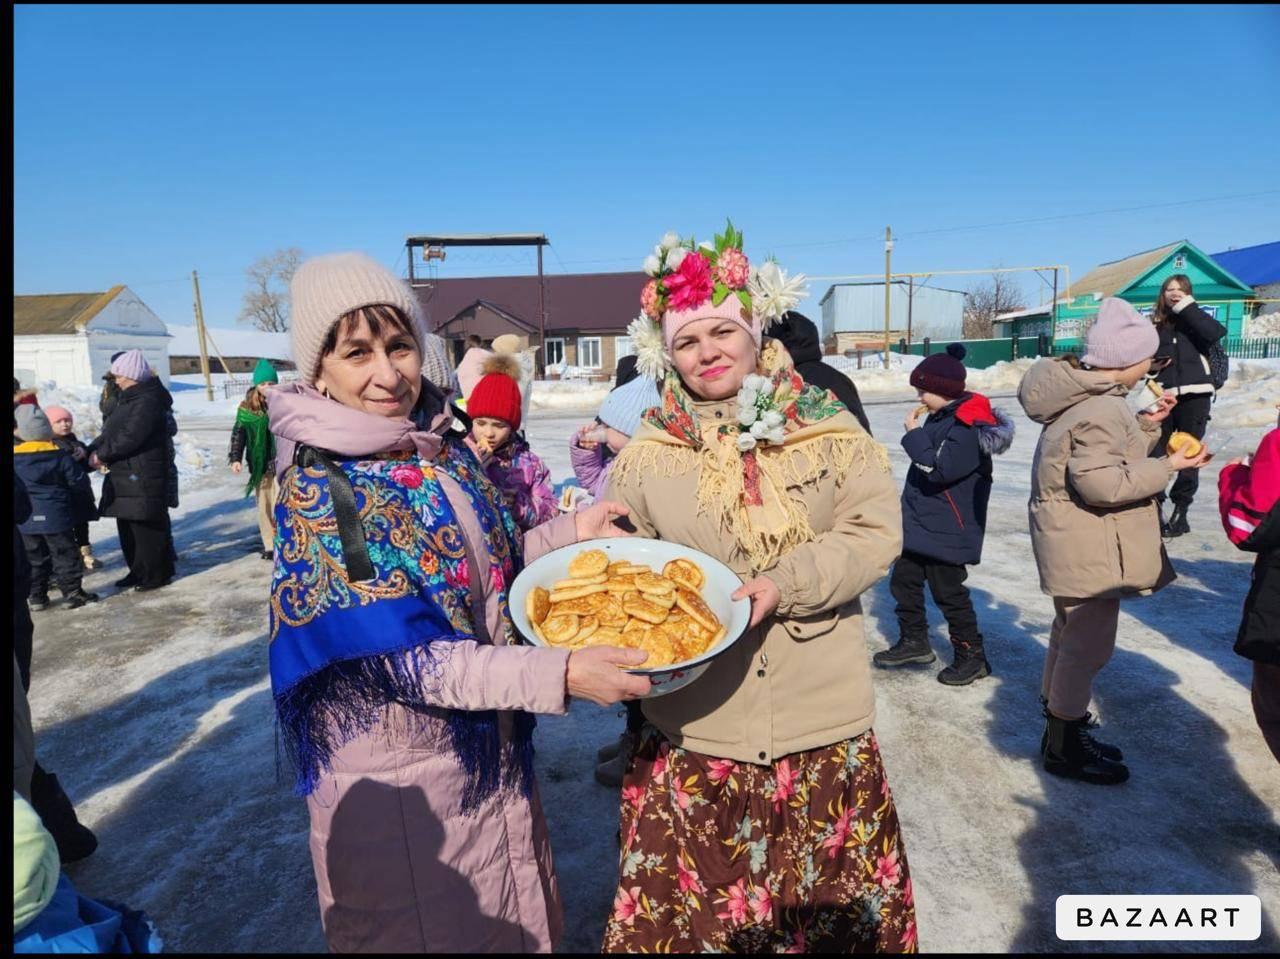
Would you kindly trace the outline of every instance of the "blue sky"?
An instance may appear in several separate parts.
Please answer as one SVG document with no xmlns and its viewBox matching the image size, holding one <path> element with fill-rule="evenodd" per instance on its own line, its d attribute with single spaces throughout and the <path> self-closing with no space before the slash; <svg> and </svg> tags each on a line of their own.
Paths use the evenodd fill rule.
<svg viewBox="0 0 1280 959">
<path fill-rule="evenodd" d="M 1065 263 L 1076 278 L 1096 264 L 1186 237 L 1210 251 L 1280 239 L 1280 14 L 1277 7 L 1048 8 L 562 7 L 479 8 L 302 6 L 292 7 L 17 7 L 15 14 L 15 292 L 92 291 L 125 282 L 168 323 L 192 323 L 190 270 L 199 269 L 207 322 L 233 325 L 250 261 L 281 246 L 313 253 L 360 248 L 404 275 L 404 236 L 409 233 L 542 231 L 551 239 L 548 273 L 634 269 L 666 229 L 708 237 L 732 215 L 754 260 L 772 253 L 789 269 L 815 275 L 882 271 L 884 226 L 893 225 L 895 270 L 934 270 Z M 438 272 L 443 276 L 531 272 L 533 251 L 454 251 Z"/>
</svg>

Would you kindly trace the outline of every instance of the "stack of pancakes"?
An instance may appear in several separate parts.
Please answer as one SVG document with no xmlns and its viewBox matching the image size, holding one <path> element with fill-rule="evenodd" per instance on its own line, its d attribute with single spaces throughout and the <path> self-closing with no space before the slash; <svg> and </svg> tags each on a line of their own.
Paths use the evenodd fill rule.
<svg viewBox="0 0 1280 959">
<path fill-rule="evenodd" d="M 569 562 L 569 579 L 556 582 L 551 590 L 536 586 L 528 595 L 525 612 L 538 636 L 550 646 L 566 648 L 606 645 L 640 649 L 648 654 L 642 668 L 663 667 L 693 659 L 717 643 L 725 634 L 724 627 L 699 594 L 706 578 L 698 565 L 687 559 L 671 560 L 658 575 L 648 566 L 623 562 L 610 563 L 604 551 L 586 549 Z"/>
</svg>

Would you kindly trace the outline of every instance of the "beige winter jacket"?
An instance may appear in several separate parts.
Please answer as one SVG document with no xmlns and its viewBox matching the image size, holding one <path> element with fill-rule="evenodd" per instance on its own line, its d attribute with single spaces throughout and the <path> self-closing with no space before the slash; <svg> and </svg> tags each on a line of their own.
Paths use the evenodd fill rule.
<svg viewBox="0 0 1280 959">
<path fill-rule="evenodd" d="M 697 470 L 678 476 L 611 477 L 608 497 L 626 503 L 640 535 L 688 545 L 718 558 L 745 580 L 763 571 L 779 585 L 782 600 L 776 612 L 717 659 L 700 679 L 679 691 L 642 701 L 644 715 L 677 745 L 714 757 L 764 765 L 788 754 L 832 744 L 868 731 L 874 720 L 874 702 L 859 596 L 884 575 L 902 548 L 899 494 L 888 472 L 880 470 L 873 457 L 862 471 L 838 485 L 830 470 L 800 490 L 817 538 L 788 552 L 769 570 L 754 570 L 715 517 L 697 511 Z M 694 404 L 705 437 L 737 416 L 737 398 Z"/>
<path fill-rule="evenodd" d="M 1164 489 L 1172 472 L 1166 458 L 1148 458 L 1160 436 L 1160 425 L 1139 420 L 1125 399 L 1128 390 L 1100 372 L 1074 368 L 1065 361 L 1045 358 L 1037 362 L 1024 376 L 1017 395 L 1028 417 L 1044 426 L 1035 454 L 1029 508 L 1031 536 L 1043 591 L 1055 597 L 1088 598 L 1151 593 L 1176 578 L 1162 543 L 1155 495 Z"/>
</svg>

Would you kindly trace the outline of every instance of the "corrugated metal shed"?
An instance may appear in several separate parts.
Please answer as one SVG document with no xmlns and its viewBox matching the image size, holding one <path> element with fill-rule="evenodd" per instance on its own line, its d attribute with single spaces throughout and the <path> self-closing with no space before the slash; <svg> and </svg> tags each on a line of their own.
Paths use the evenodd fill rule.
<svg viewBox="0 0 1280 959">
<path fill-rule="evenodd" d="M 890 285 L 890 328 L 894 331 L 907 331 L 909 320 L 912 340 L 917 341 L 927 336 L 935 340 L 960 338 L 963 330 L 964 292 L 894 280 Z M 823 341 L 838 333 L 857 332 L 884 333 L 884 283 L 835 283 L 821 299 Z"/>
</svg>

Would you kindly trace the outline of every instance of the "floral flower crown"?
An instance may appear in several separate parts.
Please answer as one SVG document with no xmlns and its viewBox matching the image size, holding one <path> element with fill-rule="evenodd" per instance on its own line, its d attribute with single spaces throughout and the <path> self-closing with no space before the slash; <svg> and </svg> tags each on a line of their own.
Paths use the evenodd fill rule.
<svg viewBox="0 0 1280 959">
<path fill-rule="evenodd" d="M 665 312 L 696 309 L 709 301 L 719 307 L 730 295 L 739 298 L 745 312 L 760 321 L 762 333 L 809 294 L 803 273 L 791 278 L 771 259 L 759 268 L 752 267 L 743 251 L 743 235 L 728 220 L 725 232 L 714 236 L 714 243 L 697 243 L 692 237 L 683 240 L 674 232 L 667 232 L 644 262 L 644 272 L 652 278 L 641 291 L 641 313 L 627 328 L 637 355 L 637 367 L 645 374 L 659 379 L 671 365 L 659 325 Z"/>
</svg>

